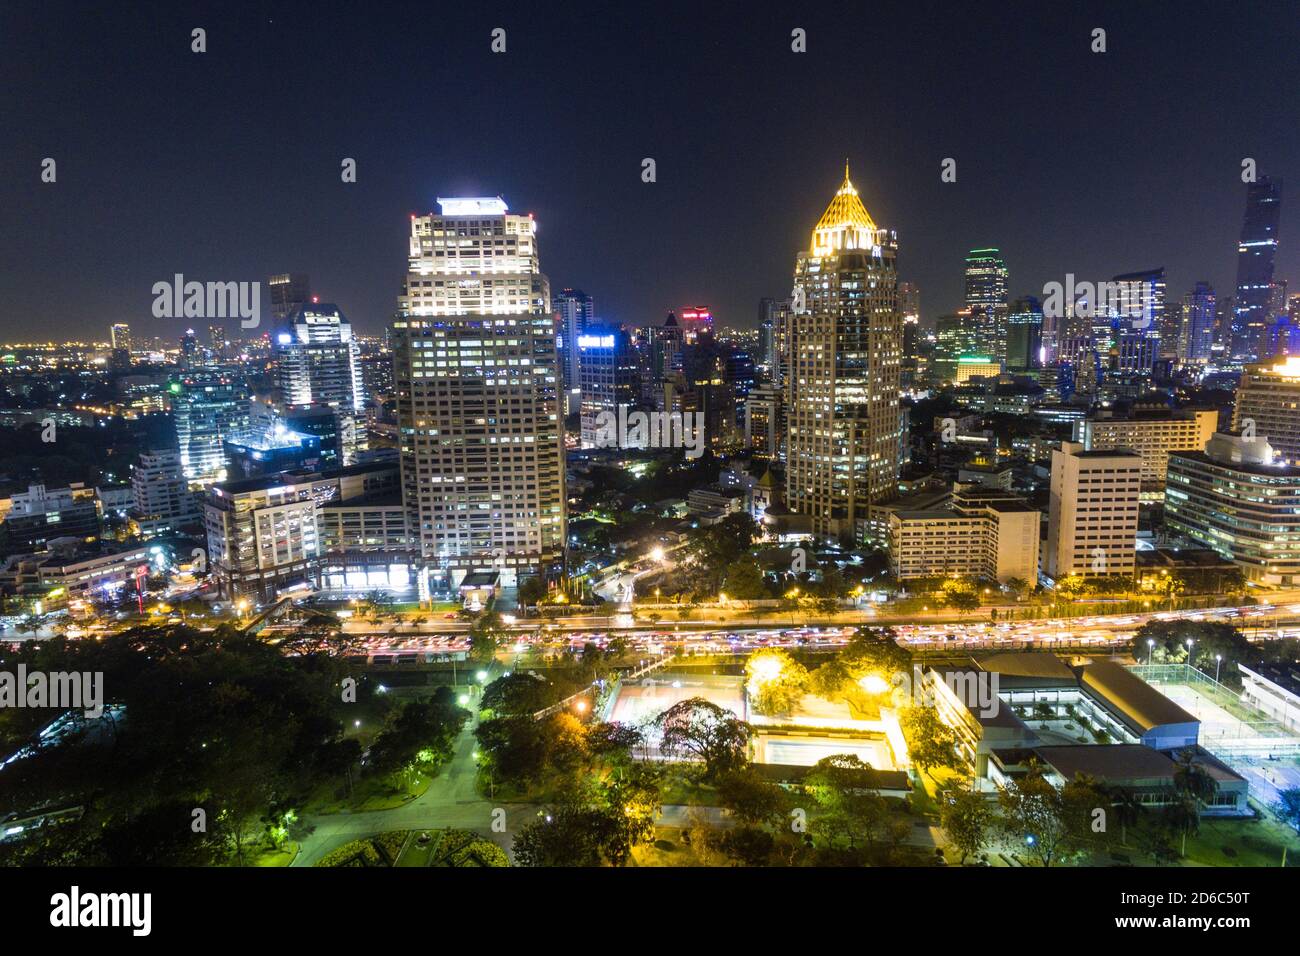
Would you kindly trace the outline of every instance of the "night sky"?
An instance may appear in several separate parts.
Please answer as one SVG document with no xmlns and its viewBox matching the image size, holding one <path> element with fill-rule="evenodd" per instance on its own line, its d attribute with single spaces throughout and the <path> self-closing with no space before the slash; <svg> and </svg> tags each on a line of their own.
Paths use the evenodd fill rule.
<svg viewBox="0 0 1300 956">
<path fill-rule="evenodd" d="M 900 277 L 920 284 L 925 321 L 961 305 L 963 256 L 970 247 L 1000 245 L 1009 265 L 1013 297 L 1073 273 L 1088 281 L 1164 264 L 1173 298 L 1204 278 L 1229 295 L 1245 195 L 1239 163 L 1248 156 L 1285 181 L 1278 274 L 1300 292 L 1300 7 L 1292 3 L 975 4 L 787 3 L 769 13 L 760 5 L 647 4 L 325 3 L 100 4 L 10 1 L 0 14 L 0 338 L 106 337 L 109 324 L 127 320 L 138 334 L 179 335 L 184 320 L 153 319 L 151 285 L 178 272 L 197 280 L 258 280 L 276 271 L 307 271 L 321 299 L 336 302 L 362 332 L 379 332 L 392 316 L 405 269 L 408 214 L 433 210 L 436 195 L 497 195 L 538 218 L 542 266 L 554 287 L 577 285 L 594 296 L 599 317 L 644 324 L 683 304 L 709 304 L 721 323 L 754 326 L 760 296 L 789 294 L 794 258 L 840 181 L 845 157 L 873 219 L 898 231 Z M 1108 53 L 1090 53 L 1090 30 L 1107 28 Z M 208 53 L 190 53 L 192 27 L 207 29 Z M 57 159 L 58 183 L 40 183 L 41 159 Z M 790 52 L 790 30 L 807 29 L 808 53 Z M 491 29 L 507 29 L 507 53 L 489 51 Z M 357 159 L 358 182 L 340 182 L 342 158 Z M 942 158 L 957 159 L 958 182 L 940 182 Z M 658 182 L 641 182 L 641 158 L 657 160 Z"/>
</svg>

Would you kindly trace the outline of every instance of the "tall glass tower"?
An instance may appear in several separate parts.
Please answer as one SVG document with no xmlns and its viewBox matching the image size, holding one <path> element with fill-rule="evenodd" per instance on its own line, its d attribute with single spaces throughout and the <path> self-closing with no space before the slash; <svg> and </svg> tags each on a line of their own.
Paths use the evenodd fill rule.
<svg viewBox="0 0 1300 956">
<path fill-rule="evenodd" d="M 965 261 L 965 300 L 975 326 L 978 352 L 1005 363 L 1008 308 L 1008 271 L 998 248 L 971 250 Z"/>
<path fill-rule="evenodd" d="M 793 511 L 810 517 L 814 534 L 858 541 L 880 533 L 871 505 L 896 494 L 901 430 L 899 409 L 903 322 L 899 312 L 895 232 L 877 226 L 867 212 L 845 167 L 845 179 L 812 232 L 808 250 L 797 255 L 787 351 L 790 368 L 786 399 L 789 411 L 787 503 Z"/>
<path fill-rule="evenodd" d="M 560 377 L 549 285 L 540 268 L 534 217 L 509 213 L 506 203 L 498 197 L 439 199 L 440 213 L 410 217 L 409 267 L 392 335 L 403 498 L 426 567 L 420 579 L 422 594 L 458 586 L 468 574 L 496 572 L 503 587 L 513 585 L 524 575 L 559 573 L 562 568 L 565 539 L 564 446 L 559 401 Z"/>
<path fill-rule="evenodd" d="M 1273 294 L 1274 261 L 1278 244 L 1282 187 L 1281 179 L 1262 177 L 1257 182 L 1248 184 L 1246 208 L 1238 251 L 1232 353 L 1234 357 L 1252 359 L 1265 357 L 1263 347 L 1268 323 L 1273 318 L 1268 311 Z"/>
<path fill-rule="evenodd" d="M 353 464 L 358 452 L 366 449 L 365 392 L 362 380 L 358 345 L 350 323 L 335 304 L 311 303 L 296 308 L 272 338 L 272 347 L 275 360 L 279 402 L 283 412 L 299 411 L 312 407 L 327 408 L 333 411 L 337 424 L 338 454 L 344 464 Z"/>
</svg>

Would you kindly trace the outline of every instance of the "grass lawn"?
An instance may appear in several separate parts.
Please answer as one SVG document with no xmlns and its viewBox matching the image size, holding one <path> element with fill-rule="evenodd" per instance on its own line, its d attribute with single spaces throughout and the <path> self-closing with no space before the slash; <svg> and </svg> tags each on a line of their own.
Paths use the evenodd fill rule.
<svg viewBox="0 0 1300 956">
<path fill-rule="evenodd" d="M 1204 865 L 1226 867 L 1238 866 L 1277 867 L 1281 865 L 1283 847 L 1287 847 L 1287 867 L 1300 867 L 1300 835 L 1274 820 L 1266 817 L 1259 820 L 1237 820 L 1202 818 L 1199 834 L 1187 838 L 1187 860 Z"/>
<path fill-rule="evenodd" d="M 336 795 L 333 791 L 337 789 L 333 783 L 327 786 L 329 793 L 320 792 L 308 803 L 307 812 L 318 814 L 328 814 L 349 811 L 353 812 L 394 809 L 403 806 L 426 792 L 433 777 L 417 773 L 409 787 L 393 792 L 386 780 L 377 779 L 361 780 L 356 783 L 352 797 Z"/>
<path fill-rule="evenodd" d="M 721 806 L 717 790 L 711 786 L 694 783 L 684 772 L 675 772 L 670 770 L 665 776 L 661 790 L 661 801 L 665 805 Z"/>
<path fill-rule="evenodd" d="M 408 867 L 427 867 L 436 851 L 441 840 L 442 831 L 438 830 L 422 831 L 417 837 L 424 832 L 429 832 L 430 840 L 421 846 L 417 838 L 410 840 L 398 857 L 395 866 L 399 868 Z"/>
<path fill-rule="evenodd" d="M 656 839 L 652 842 L 641 844 L 633 849 L 629 866 L 646 867 L 696 867 L 708 865 L 697 856 L 691 846 L 682 842 L 680 829 L 671 827 L 658 827 Z"/>
<path fill-rule="evenodd" d="M 264 849 L 255 856 L 250 857 L 246 865 L 254 867 L 286 867 L 290 865 L 299 851 L 299 844 L 292 842 L 287 842 L 278 849 Z"/>
</svg>

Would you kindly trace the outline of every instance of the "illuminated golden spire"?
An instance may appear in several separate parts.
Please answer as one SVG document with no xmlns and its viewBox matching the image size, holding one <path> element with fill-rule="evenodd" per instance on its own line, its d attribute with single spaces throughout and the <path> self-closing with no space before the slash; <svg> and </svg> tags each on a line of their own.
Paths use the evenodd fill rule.
<svg viewBox="0 0 1300 956">
<path fill-rule="evenodd" d="M 814 255 L 823 255 L 842 249 L 871 248 L 875 243 L 876 226 L 858 196 L 858 192 L 849 179 L 849 165 L 846 157 L 844 181 L 814 228 L 811 246 Z"/>
</svg>

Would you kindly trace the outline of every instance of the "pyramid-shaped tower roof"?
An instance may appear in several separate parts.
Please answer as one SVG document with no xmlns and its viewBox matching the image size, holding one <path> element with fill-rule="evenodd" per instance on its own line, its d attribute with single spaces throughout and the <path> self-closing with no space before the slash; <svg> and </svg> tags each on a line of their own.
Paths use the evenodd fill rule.
<svg viewBox="0 0 1300 956">
<path fill-rule="evenodd" d="M 875 243 L 876 225 L 864 206 L 850 178 L 848 164 L 846 160 L 844 180 L 815 227 L 812 236 L 811 250 L 816 255 L 824 255 L 844 249 L 871 248 Z"/>
</svg>

